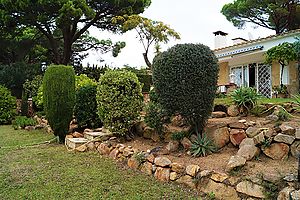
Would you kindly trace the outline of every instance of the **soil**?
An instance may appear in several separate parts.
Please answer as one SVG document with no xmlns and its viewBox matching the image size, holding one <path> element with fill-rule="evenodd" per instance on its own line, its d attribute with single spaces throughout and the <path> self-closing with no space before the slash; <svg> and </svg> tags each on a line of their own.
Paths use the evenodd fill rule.
<svg viewBox="0 0 300 200">
<path fill-rule="evenodd" d="M 224 172 L 229 159 L 237 153 L 239 147 L 234 147 L 230 142 L 230 144 L 219 150 L 219 152 L 209 155 L 205 157 L 193 157 L 186 152 L 181 148 L 178 152 L 172 153 L 165 155 L 160 151 L 157 155 L 161 154 L 164 156 L 169 158 L 172 162 L 176 162 L 184 165 L 195 164 L 199 165 L 201 170 L 212 170 L 220 172 Z M 256 176 L 262 174 L 276 174 L 282 176 L 293 173 L 293 174 L 297 174 L 298 160 L 290 155 L 287 160 L 273 160 L 267 157 L 262 153 L 260 153 L 260 156 L 256 158 L 251 161 L 247 161 L 246 165 L 242 169 L 238 175 Z M 138 137 L 133 140 L 125 143 L 125 144 L 144 151 L 150 150 L 156 147 L 164 147 L 167 143 L 162 142 L 156 143 L 149 139 L 145 139 L 141 137 Z M 256 122 L 256 126 L 270 128 L 275 126 L 271 123 L 265 125 L 266 121 L 264 118 L 250 117 L 226 117 L 228 118 L 214 119 L 210 119 L 208 123 L 219 123 L 226 121 L 226 123 L 231 122 L 235 122 L 241 119 L 245 119 L 248 121 L 252 121 Z M 300 128 L 300 120 L 299 116 L 298 116 L 285 123 L 288 124 L 296 128 Z"/>
</svg>

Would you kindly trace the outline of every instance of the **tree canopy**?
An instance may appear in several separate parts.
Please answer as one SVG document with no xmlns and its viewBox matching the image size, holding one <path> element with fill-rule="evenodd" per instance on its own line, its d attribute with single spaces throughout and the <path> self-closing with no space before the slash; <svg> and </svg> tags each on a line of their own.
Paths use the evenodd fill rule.
<svg viewBox="0 0 300 200">
<path fill-rule="evenodd" d="M 77 0 L 29 0 L 24 1 L 2 0 L 0 2 L 0 34 L 7 31 L 3 29 L 17 29 L 21 27 L 29 27 L 36 30 L 46 38 L 49 49 L 53 56 L 53 62 L 57 64 L 69 64 L 74 52 L 76 49 L 76 42 L 81 42 L 81 47 L 80 52 L 90 49 L 99 49 L 101 50 L 114 49 L 114 55 L 116 55 L 124 45 L 124 43 L 111 44 L 111 41 L 99 40 L 89 36 L 88 29 L 92 27 L 113 32 L 117 32 L 120 31 L 119 27 L 112 23 L 112 17 L 128 14 L 137 14 L 141 13 L 151 4 L 151 0 L 93 0 L 89 1 Z"/>
<path fill-rule="evenodd" d="M 234 26 L 241 28 L 248 22 L 273 30 L 275 30 L 277 34 L 282 32 L 296 29 L 300 28 L 300 0 L 236 0 L 232 3 L 229 3 L 224 5 L 221 11 L 222 14 L 226 17 L 228 21 L 232 22 Z"/>
<path fill-rule="evenodd" d="M 157 51 L 159 43 L 161 42 L 166 43 L 168 42 L 170 38 L 179 39 L 180 39 L 180 35 L 175 30 L 171 28 L 167 25 L 162 22 L 158 21 L 156 21 L 137 15 L 133 15 L 129 16 L 125 15 L 126 16 L 119 16 L 114 18 L 114 23 L 122 25 L 121 26 L 121 28 L 123 32 L 134 29 L 136 30 L 138 36 L 137 36 L 139 40 L 142 44 L 144 48 L 145 53 L 144 51 L 143 55 L 145 62 L 149 69 L 151 69 L 152 65 L 148 57 L 149 49 L 151 45 L 156 44 L 156 51 Z"/>
</svg>

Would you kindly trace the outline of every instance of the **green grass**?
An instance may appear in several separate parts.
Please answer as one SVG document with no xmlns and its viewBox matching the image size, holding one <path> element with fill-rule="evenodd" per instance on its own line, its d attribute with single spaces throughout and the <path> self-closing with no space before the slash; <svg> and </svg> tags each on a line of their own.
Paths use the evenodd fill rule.
<svg viewBox="0 0 300 200">
<path fill-rule="evenodd" d="M 258 104 L 265 104 L 269 103 L 278 104 L 280 105 L 281 104 L 292 102 L 292 98 L 263 98 L 258 100 Z M 232 98 L 227 97 L 225 98 L 215 98 L 214 103 L 216 105 L 232 105 L 233 103 L 231 99 Z"/>
<path fill-rule="evenodd" d="M 80 153 L 68 152 L 63 145 L 55 144 L 50 144 L 36 147 L 22 148 L 0 149 L 0 199 L 8 200 L 23 199 L 41 199 L 45 200 L 50 199 L 196 199 L 197 194 L 174 184 L 164 184 L 157 181 L 155 179 L 131 170 L 125 169 L 117 165 L 114 161 L 104 157 L 100 158 L 99 154 L 94 152 L 86 153 Z M 25 131 L 15 131 L 9 126 L 0 126 L 0 147 L 15 146 L 21 146 L 51 139 L 54 136 L 38 131 L 29 132 Z"/>
</svg>

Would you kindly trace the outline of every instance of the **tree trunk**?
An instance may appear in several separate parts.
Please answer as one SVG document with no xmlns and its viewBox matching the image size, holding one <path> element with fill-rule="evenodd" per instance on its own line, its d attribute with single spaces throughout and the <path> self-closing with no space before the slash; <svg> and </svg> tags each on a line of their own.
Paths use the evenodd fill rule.
<svg viewBox="0 0 300 200">
<path fill-rule="evenodd" d="M 143 53 L 143 56 L 146 64 L 151 71 L 152 71 L 152 65 L 148 58 L 147 53 Z"/>
</svg>

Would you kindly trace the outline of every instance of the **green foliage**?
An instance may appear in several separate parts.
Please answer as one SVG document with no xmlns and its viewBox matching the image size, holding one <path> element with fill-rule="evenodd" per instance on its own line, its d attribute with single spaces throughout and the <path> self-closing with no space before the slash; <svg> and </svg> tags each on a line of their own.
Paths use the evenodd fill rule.
<svg viewBox="0 0 300 200">
<path fill-rule="evenodd" d="M 271 200 L 276 199 L 278 196 L 279 190 L 278 186 L 274 183 L 266 181 L 264 181 L 263 180 L 262 185 L 264 189 L 264 194 L 266 198 L 264 199 Z"/>
<path fill-rule="evenodd" d="M 204 134 L 202 138 L 200 134 L 198 134 L 197 137 L 197 139 L 192 143 L 191 150 L 192 155 L 197 157 L 202 156 L 207 156 L 209 154 L 216 152 L 217 149 L 216 148 L 212 141 Z"/>
<path fill-rule="evenodd" d="M 43 77 L 42 75 L 39 75 L 35 76 L 32 80 L 28 80 L 28 78 L 23 85 L 23 87 L 25 94 L 29 97 L 33 97 L 37 96 L 39 88 L 42 85 Z"/>
<path fill-rule="evenodd" d="M 43 81 L 43 97 L 46 116 L 51 127 L 54 132 L 54 135 L 59 136 L 60 142 L 63 142 L 67 133 L 69 129 L 69 125 L 72 118 L 75 99 L 75 72 L 71 66 L 53 65 L 49 66 L 45 73 Z"/>
<path fill-rule="evenodd" d="M 266 108 L 265 106 L 261 105 L 254 105 L 254 106 L 250 111 L 251 114 L 258 117 L 261 117 L 267 109 Z"/>
<path fill-rule="evenodd" d="M 152 66 L 148 58 L 148 53 L 150 46 L 154 44 L 158 45 L 161 42 L 167 43 L 169 40 L 169 38 L 180 39 L 180 35 L 173 29 L 172 29 L 167 25 L 166 25 L 162 22 L 158 21 L 154 21 L 150 19 L 136 15 L 132 15 L 128 16 L 118 16 L 113 19 L 113 22 L 117 24 L 121 24 L 121 27 L 124 32 L 134 29 L 138 32 L 137 33 L 139 40 L 143 45 L 145 52 L 143 54 L 146 65 L 152 70 Z"/>
<path fill-rule="evenodd" d="M 261 142 L 261 146 L 263 150 L 264 149 L 268 147 L 270 147 L 270 146 L 272 142 L 272 138 L 266 138 Z"/>
<path fill-rule="evenodd" d="M 82 74 L 78 76 L 75 76 L 75 87 L 76 91 L 80 89 L 81 87 L 88 86 L 88 85 L 95 86 L 97 85 L 96 81 L 95 81 L 87 76 L 88 75 Z"/>
<path fill-rule="evenodd" d="M 176 132 L 172 133 L 171 139 L 174 140 L 181 141 L 182 139 L 188 135 L 188 133 L 182 131 L 180 132 Z"/>
<path fill-rule="evenodd" d="M 130 132 L 130 129 L 138 118 L 141 110 L 143 106 L 143 96 L 141 90 L 141 86 L 136 75 L 134 73 L 124 70 L 109 70 L 100 78 L 97 93 L 98 113 L 105 127 L 114 133 L 124 136 Z"/>
<path fill-rule="evenodd" d="M 239 108 L 241 113 L 248 114 L 251 109 L 255 106 L 259 98 L 261 98 L 261 96 L 257 93 L 255 89 L 250 87 L 242 87 L 233 91 L 230 95 L 235 105 Z"/>
<path fill-rule="evenodd" d="M 273 30 L 275 30 L 277 34 L 285 31 L 292 30 L 299 28 L 300 24 L 300 5 L 299 1 L 283 1 L 263 0 L 265 1 L 257 0 L 236 0 L 232 3 L 229 3 L 224 5 L 221 12 L 226 17 L 228 21 L 232 22 L 234 26 L 241 28 L 244 27 L 247 22 L 253 23 L 259 26 L 267 28 Z"/>
<path fill-rule="evenodd" d="M 293 44 L 297 57 L 297 60 L 300 61 L 300 36 L 295 38 L 297 39 Z"/>
<path fill-rule="evenodd" d="M 24 92 L 22 95 L 21 111 L 21 115 L 24 116 L 28 116 L 28 97 Z"/>
<path fill-rule="evenodd" d="M 300 94 L 295 95 L 291 96 L 293 97 L 292 100 L 293 103 L 296 104 L 296 107 L 295 107 L 298 111 L 300 108 Z"/>
<path fill-rule="evenodd" d="M 139 165 L 140 165 L 146 161 L 146 158 L 144 153 L 142 152 L 137 152 L 139 153 L 134 153 L 133 156 L 134 159 L 138 161 Z"/>
<path fill-rule="evenodd" d="M 44 104 L 43 95 L 43 85 L 42 83 L 38 89 L 38 92 L 36 96 L 33 97 L 33 101 L 38 108 L 42 109 Z"/>
<path fill-rule="evenodd" d="M 77 120 L 78 126 L 80 128 L 96 128 L 101 126 L 102 124 L 97 113 L 97 100 L 96 102 L 97 87 L 94 83 L 90 83 L 92 84 L 81 86 L 76 92 L 76 98 L 74 110 L 74 114 Z"/>
<path fill-rule="evenodd" d="M 176 45 L 165 52 L 158 54 L 155 58 L 153 64 L 153 80 L 155 89 L 156 89 L 159 101 L 168 114 L 169 116 L 179 114 L 186 119 L 188 123 L 194 127 L 196 132 L 201 133 L 210 114 L 213 108 L 213 102 L 217 87 L 216 88 L 219 69 L 215 55 L 207 46 L 200 44 L 179 44 L 181 45 Z"/>
<path fill-rule="evenodd" d="M 150 92 L 151 85 L 153 84 L 152 79 L 152 75 L 150 75 L 146 69 L 137 69 L 129 66 L 125 66 L 125 69 L 129 71 L 134 72 L 137 76 L 139 80 L 142 85 L 142 92 Z"/>
<path fill-rule="evenodd" d="M 33 126 L 37 124 L 37 121 L 32 118 L 29 118 L 25 116 L 18 116 L 14 119 L 16 120 L 13 120 L 12 125 L 15 130 L 22 128 L 22 129 L 26 127 L 27 126 Z"/>
<path fill-rule="evenodd" d="M 12 96 L 10 91 L 5 87 L 1 85 L 0 86 L 0 125 L 5 124 L 9 124 L 16 114 L 16 101 L 15 97 Z"/>
<path fill-rule="evenodd" d="M 99 81 L 101 75 L 103 75 L 110 67 L 106 65 L 104 66 L 99 67 L 96 65 L 88 65 L 84 67 L 81 65 L 76 65 L 78 66 L 74 66 L 75 73 L 78 75 L 84 74 L 88 76 L 88 77 L 97 81 Z"/>
<path fill-rule="evenodd" d="M 289 119 L 292 117 L 291 114 L 288 113 L 283 107 L 279 107 L 278 114 L 277 113 L 278 119 L 278 120 L 285 121 L 291 120 Z"/>
</svg>

